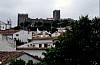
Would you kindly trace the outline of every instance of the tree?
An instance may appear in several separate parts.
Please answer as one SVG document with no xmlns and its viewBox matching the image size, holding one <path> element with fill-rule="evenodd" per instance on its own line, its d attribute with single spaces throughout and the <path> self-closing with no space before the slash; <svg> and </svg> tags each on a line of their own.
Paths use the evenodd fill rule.
<svg viewBox="0 0 100 65">
<path fill-rule="evenodd" d="M 22 22 L 21 21 L 20 26 L 22 29 L 26 29 L 27 31 L 28 27 L 32 26 L 31 25 L 31 22 L 29 22 L 25 21 L 27 22 Z"/>
<path fill-rule="evenodd" d="M 12 60 L 9 65 L 48 65 L 44 62 L 33 63 L 33 62 L 34 61 L 30 60 L 26 63 L 24 60 L 20 59 L 18 60 L 17 58 L 16 60 Z"/>
<path fill-rule="evenodd" d="M 44 62 L 40 62 L 39 63 L 35 63 L 32 65 L 48 65 Z"/>
<path fill-rule="evenodd" d="M 15 29 L 13 30 L 18 30 L 23 29 L 19 26 L 17 26 L 13 28 Z"/>
<path fill-rule="evenodd" d="M 16 60 L 12 60 L 9 65 L 25 65 L 25 61 L 21 59 L 17 60 L 16 58 Z"/>
<path fill-rule="evenodd" d="M 72 28 L 71 30 L 67 30 L 65 34 L 64 35 L 59 37 L 58 40 L 53 44 L 55 44 L 55 48 L 47 49 L 45 54 L 44 52 L 45 57 L 44 60 L 45 63 L 46 61 L 47 65 L 94 65 L 98 64 L 99 65 L 100 57 L 100 50 L 99 52 L 100 48 L 100 27 L 99 29 L 100 25 L 100 19 L 94 18 L 96 19 L 90 20 L 89 20 L 88 16 L 83 17 L 83 16 L 79 18 L 80 19 L 72 23 L 71 24 Z"/>
<path fill-rule="evenodd" d="M 33 65 L 33 61 L 31 60 L 30 59 L 26 65 Z"/>
</svg>

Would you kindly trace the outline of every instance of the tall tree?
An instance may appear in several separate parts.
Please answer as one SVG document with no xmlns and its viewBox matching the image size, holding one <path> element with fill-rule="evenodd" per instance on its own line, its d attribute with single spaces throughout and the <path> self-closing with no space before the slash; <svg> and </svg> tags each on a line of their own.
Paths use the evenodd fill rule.
<svg viewBox="0 0 100 65">
<path fill-rule="evenodd" d="M 100 55 L 99 57 L 100 51 L 99 53 L 100 47 L 100 27 L 99 29 L 100 25 L 99 27 L 100 23 L 100 19 L 94 18 L 96 19 L 90 20 L 88 17 L 88 16 L 83 17 L 83 16 L 79 18 L 80 19 L 76 21 L 71 24 L 72 28 L 71 30 L 67 30 L 65 34 L 57 39 L 59 40 L 54 43 L 55 44 L 55 48 L 47 49 L 47 51 L 46 49 L 47 53 L 44 53 L 45 57 L 44 60 L 47 64 L 48 65 L 94 65 L 98 64 L 99 65 L 99 62 L 100 58 L 99 60 Z M 97 22 L 99 23 L 96 23 Z"/>
</svg>

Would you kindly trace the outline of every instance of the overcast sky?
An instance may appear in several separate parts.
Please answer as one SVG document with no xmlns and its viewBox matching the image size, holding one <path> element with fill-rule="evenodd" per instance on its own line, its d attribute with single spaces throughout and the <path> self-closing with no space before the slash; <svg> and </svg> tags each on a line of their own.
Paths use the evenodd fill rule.
<svg viewBox="0 0 100 65">
<path fill-rule="evenodd" d="M 78 17 L 82 15 L 86 16 L 84 15 L 89 15 L 90 18 L 92 18 L 96 16 L 99 16 L 99 0 L 0 0 L 0 20 L 6 22 L 8 18 L 9 20 L 9 17 L 12 21 L 12 25 L 15 26 L 17 23 L 17 17 L 18 13 L 28 13 L 30 18 L 51 18 L 52 16 L 52 11 L 56 9 L 62 10 L 61 11 L 61 18 L 71 18 L 76 19 L 80 18 Z"/>
</svg>

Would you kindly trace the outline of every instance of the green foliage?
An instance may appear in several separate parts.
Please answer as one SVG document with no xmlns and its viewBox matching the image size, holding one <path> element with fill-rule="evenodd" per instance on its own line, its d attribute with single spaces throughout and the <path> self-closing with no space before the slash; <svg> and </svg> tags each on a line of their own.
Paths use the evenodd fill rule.
<svg viewBox="0 0 100 65">
<path fill-rule="evenodd" d="M 40 26 L 44 24 L 42 22 L 38 22 L 33 25 L 38 26 Z"/>
<path fill-rule="evenodd" d="M 31 25 L 31 23 L 29 22 L 21 22 L 20 25 L 22 28 L 23 26 L 26 27 L 29 25 Z"/>
<path fill-rule="evenodd" d="M 28 26 L 29 28 L 31 26 L 31 22 L 21 22 L 19 26 L 23 29 L 28 30 Z"/>
<path fill-rule="evenodd" d="M 30 59 L 26 65 L 33 65 L 33 61 L 31 60 Z"/>
<path fill-rule="evenodd" d="M 17 60 L 12 60 L 9 65 L 47 65 L 47 64 L 43 62 L 34 63 L 32 62 L 34 61 L 30 60 L 26 63 L 24 60 L 20 59 L 19 60 L 15 59 Z"/>
<path fill-rule="evenodd" d="M 39 63 L 32 64 L 35 65 L 47 65 L 47 64 L 43 62 L 39 62 Z"/>
<path fill-rule="evenodd" d="M 47 51 L 46 49 L 47 53 L 44 53 L 45 57 L 44 60 L 47 64 L 48 65 L 97 65 L 95 64 L 99 65 L 100 57 L 100 19 L 96 18 L 92 19 L 94 20 L 89 20 L 88 16 L 82 17 L 84 16 L 80 17 L 80 19 L 76 21 L 74 21 L 69 25 L 73 28 L 71 30 L 67 30 L 65 34 L 63 36 L 59 37 L 57 41 L 53 44 L 55 44 L 55 48 L 47 49 Z"/>
<path fill-rule="evenodd" d="M 12 60 L 9 65 L 25 65 L 25 61 L 21 59 L 17 60 L 16 58 L 16 60 Z"/>
<path fill-rule="evenodd" d="M 13 28 L 15 29 L 13 30 L 18 30 L 23 29 L 19 26 L 17 26 Z"/>
</svg>

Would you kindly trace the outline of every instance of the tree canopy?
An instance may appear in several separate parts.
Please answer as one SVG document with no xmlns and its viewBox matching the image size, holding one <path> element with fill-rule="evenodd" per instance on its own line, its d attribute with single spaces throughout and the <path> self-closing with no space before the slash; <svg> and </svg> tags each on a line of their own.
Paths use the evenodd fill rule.
<svg viewBox="0 0 100 65">
<path fill-rule="evenodd" d="M 19 59 L 14 59 L 16 60 L 12 60 L 9 65 L 46 65 L 46 63 L 42 62 L 34 63 L 32 62 L 34 61 L 30 60 L 27 62 L 23 61 L 25 60 Z"/>
<path fill-rule="evenodd" d="M 55 44 L 55 48 L 47 49 L 46 51 L 48 52 L 43 54 L 45 55 L 44 62 L 48 63 L 46 64 L 49 65 L 99 65 L 100 57 L 100 19 L 95 17 L 95 18 L 91 20 L 87 17 L 89 16 L 83 16 L 79 18 L 80 19 L 76 21 L 71 24 L 70 26 L 72 26 L 72 29 L 71 30 L 67 30 L 65 34 L 59 37 L 57 41 L 53 44 Z"/>
</svg>

